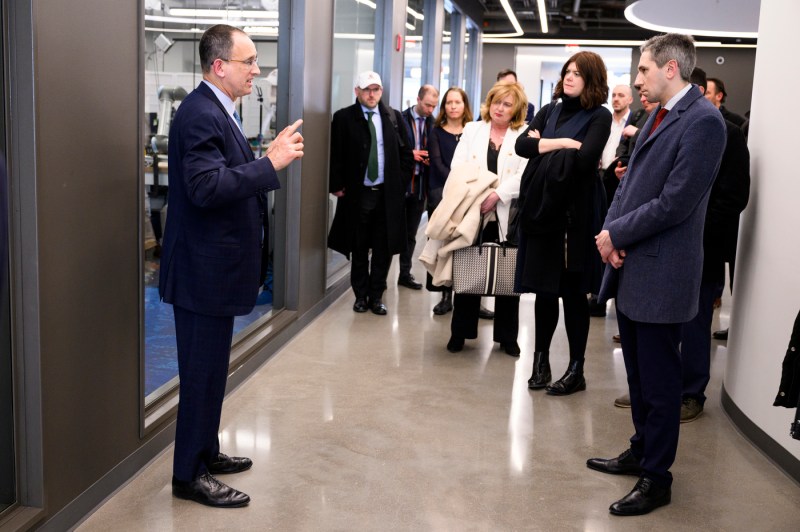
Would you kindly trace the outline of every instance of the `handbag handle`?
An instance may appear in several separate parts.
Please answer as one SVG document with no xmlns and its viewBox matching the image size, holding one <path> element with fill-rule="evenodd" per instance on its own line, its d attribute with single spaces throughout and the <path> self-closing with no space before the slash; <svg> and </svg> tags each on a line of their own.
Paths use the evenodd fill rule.
<svg viewBox="0 0 800 532">
<path fill-rule="evenodd" d="M 503 251 L 505 257 L 505 250 L 508 246 L 507 241 L 504 234 L 503 234 L 501 225 L 495 209 L 495 215 L 497 223 L 498 229 L 498 235 L 500 240 L 499 244 Z M 479 254 L 483 253 L 482 252 L 481 248 L 483 244 L 484 217 L 484 213 L 481 212 L 478 232 L 477 245 L 479 249 Z"/>
</svg>

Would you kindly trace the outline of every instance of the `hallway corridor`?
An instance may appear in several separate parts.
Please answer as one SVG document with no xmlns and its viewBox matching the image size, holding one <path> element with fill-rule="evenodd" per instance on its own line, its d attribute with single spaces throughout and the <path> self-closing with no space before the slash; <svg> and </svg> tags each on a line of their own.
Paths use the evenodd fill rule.
<svg viewBox="0 0 800 532">
<path fill-rule="evenodd" d="M 135 530 L 426 531 L 573 530 L 630 531 L 795 531 L 800 529 L 800 488 L 737 432 L 719 405 L 726 343 L 713 341 L 712 372 L 705 412 L 697 421 L 682 425 L 671 505 L 641 517 L 618 518 L 608 514 L 608 506 L 633 488 L 635 477 L 606 475 L 585 468 L 586 458 L 615 456 L 626 448 L 632 429 L 629 410 L 613 407 L 613 399 L 627 390 L 621 352 L 611 338 L 617 331 L 612 304 L 607 318 L 592 318 L 586 365 L 587 391 L 562 398 L 528 390 L 533 344 L 533 296 L 524 296 L 521 303 L 520 358 L 511 358 L 491 342 L 491 321 L 481 321 L 480 336 L 455 355 L 447 351 L 450 317 L 431 314 L 439 295 L 396 287 L 396 259 L 385 300 L 389 316 L 353 313 L 351 292 L 345 294 L 226 399 L 223 412 L 221 440 L 223 453 L 253 458 L 252 470 L 220 479 L 249 494 L 253 502 L 242 510 L 213 509 L 171 497 L 172 447 L 166 451 L 77 528 L 81 531 Z M 568 362 L 566 336 L 560 323 L 551 352 L 554 378 L 560 377 Z M 730 301 L 728 292 L 713 325 L 727 326 Z M 788 431 L 790 412 L 776 409 L 775 416 L 785 416 Z M 777 386 L 780 367 L 774 383 L 753 383 L 759 386 Z M 415 265 L 416 279 L 424 278 L 421 268 Z"/>
</svg>

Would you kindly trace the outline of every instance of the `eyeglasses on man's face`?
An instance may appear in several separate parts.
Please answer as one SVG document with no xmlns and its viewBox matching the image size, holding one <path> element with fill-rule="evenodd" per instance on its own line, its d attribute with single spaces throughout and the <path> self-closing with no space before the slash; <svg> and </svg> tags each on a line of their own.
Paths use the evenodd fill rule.
<svg viewBox="0 0 800 532">
<path fill-rule="evenodd" d="M 378 86 L 379 87 L 373 87 L 363 88 L 359 89 L 361 92 L 369 94 L 377 94 L 381 92 L 382 92 L 382 87 Z"/>
<path fill-rule="evenodd" d="M 251 68 L 258 63 L 258 56 L 257 56 L 243 60 L 219 58 L 223 61 L 228 62 L 234 62 L 241 63 L 245 65 L 249 68 Z"/>
</svg>

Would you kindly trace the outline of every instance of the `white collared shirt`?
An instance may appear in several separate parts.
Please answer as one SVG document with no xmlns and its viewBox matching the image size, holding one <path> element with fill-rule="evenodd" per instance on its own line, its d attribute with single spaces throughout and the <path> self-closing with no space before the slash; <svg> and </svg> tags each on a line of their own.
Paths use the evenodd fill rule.
<svg viewBox="0 0 800 532">
<path fill-rule="evenodd" d="M 373 182 L 369 181 L 367 174 L 369 170 L 365 171 L 363 183 L 366 186 L 374 186 L 384 183 L 384 168 L 385 164 L 384 149 L 384 142 L 382 126 L 382 119 L 380 113 L 380 105 L 376 106 L 375 108 L 371 109 L 361 104 L 363 115 L 365 120 L 369 118 L 368 112 L 374 112 L 371 118 L 376 130 L 378 165 L 378 178 Z"/>
<path fill-rule="evenodd" d="M 235 106 L 235 102 L 216 86 L 210 82 L 204 79 L 203 81 L 213 92 L 233 121 L 237 126 L 242 134 L 246 139 L 246 137 L 238 121 L 234 118 Z"/>
<path fill-rule="evenodd" d="M 630 114 L 630 108 L 618 123 L 615 119 L 612 113 L 612 122 L 609 137 L 601 156 L 601 167 L 604 171 L 616 158 L 616 151 L 621 139 L 622 134 Z"/>
</svg>

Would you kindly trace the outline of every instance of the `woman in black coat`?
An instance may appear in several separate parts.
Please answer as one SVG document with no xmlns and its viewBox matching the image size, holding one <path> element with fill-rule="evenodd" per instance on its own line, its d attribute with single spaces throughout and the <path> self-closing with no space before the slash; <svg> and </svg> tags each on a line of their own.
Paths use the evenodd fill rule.
<svg viewBox="0 0 800 532">
<path fill-rule="evenodd" d="M 441 200 L 444 186 L 450 171 L 451 162 L 465 125 L 473 120 L 468 97 L 463 89 L 456 87 L 450 87 L 443 96 L 438 116 L 435 120 L 428 143 L 430 161 L 429 186 L 427 208 L 429 220 L 434 210 Z M 433 285 L 432 276 L 428 273 L 426 286 L 429 291 L 441 292 L 442 298 L 433 309 L 434 314 L 443 315 L 451 311 L 453 307 L 452 300 L 452 287 Z"/>
<path fill-rule="evenodd" d="M 571 57 L 562 68 L 561 78 L 554 92 L 554 102 L 543 107 L 535 117 L 528 131 L 521 134 L 516 143 L 516 154 L 529 159 L 520 188 L 520 223 L 516 283 L 517 292 L 536 293 L 534 366 L 529 385 L 531 389 L 546 388 L 550 395 L 567 395 L 586 388 L 583 367 L 590 321 L 587 293 L 597 293 L 602 272 L 601 261 L 592 239 L 601 228 L 606 209 L 604 189 L 598 173 L 599 160 L 610 133 L 611 113 L 601 105 L 607 101 L 608 92 L 606 68 L 601 57 L 593 52 L 579 52 Z M 560 380 L 548 385 L 552 378 L 549 362 L 549 347 L 559 319 L 559 297 L 563 300 L 566 330 L 569 343 L 570 361 L 566 372 Z"/>
</svg>

